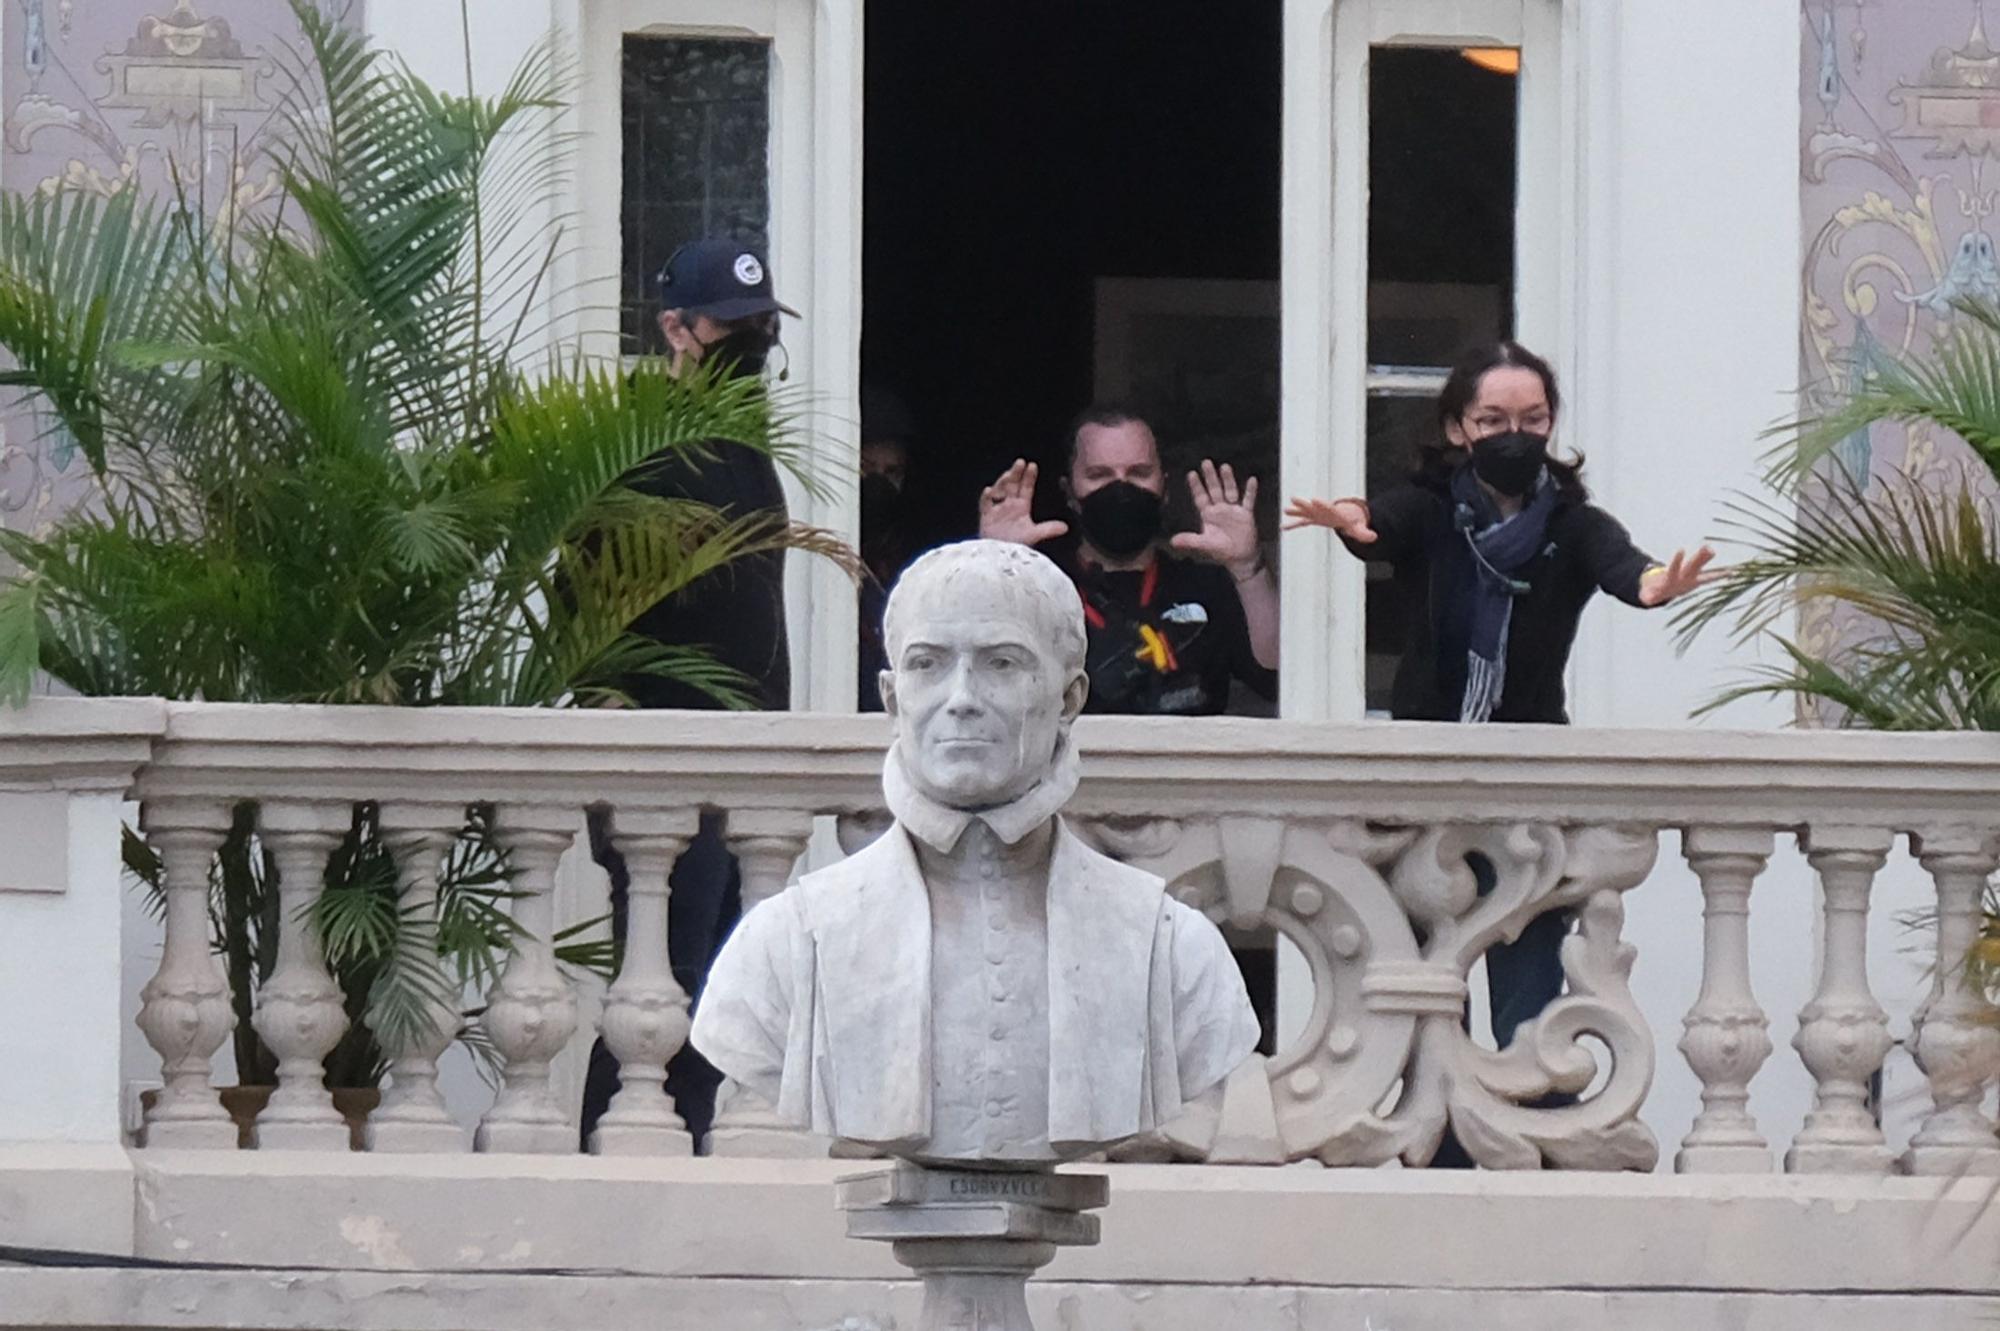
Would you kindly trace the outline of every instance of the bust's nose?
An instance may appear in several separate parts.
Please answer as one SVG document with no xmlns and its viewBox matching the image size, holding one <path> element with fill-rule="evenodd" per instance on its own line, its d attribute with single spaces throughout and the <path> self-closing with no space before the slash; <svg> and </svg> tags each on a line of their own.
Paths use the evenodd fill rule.
<svg viewBox="0 0 2000 1331">
<path fill-rule="evenodd" d="M 972 672 L 968 663 L 961 661 L 954 668 L 946 704 L 947 714 L 955 718 L 968 718 L 982 714 L 985 709 L 973 686 Z"/>
</svg>

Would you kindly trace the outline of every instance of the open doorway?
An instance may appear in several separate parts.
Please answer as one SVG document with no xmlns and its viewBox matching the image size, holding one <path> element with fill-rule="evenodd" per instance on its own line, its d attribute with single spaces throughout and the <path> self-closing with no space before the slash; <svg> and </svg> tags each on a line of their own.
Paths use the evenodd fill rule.
<svg viewBox="0 0 2000 1331">
<path fill-rule="evenodd" d="M 900 400 L 913 435 L 904 513 L 912 551 L 975 533 L 977 494 L 1017 456 L 1043 463 L 1037 516 L 1060 517 L 1065 424 L 1094 399 L 1123 399 L 1152 418 L 1171 480 L 1170 523 L 1192 525 L 1183 473 L 1206 455 L 1261 476 L 1264 533 L 1275 534 L 1278 395 L 1282 9 L 1280 0 L 1098 0 L 1024 0 L 1004 6 L 939 4 L 932 0 L 869 0 L 866 14 L 863 394 Z"/>
</svg>

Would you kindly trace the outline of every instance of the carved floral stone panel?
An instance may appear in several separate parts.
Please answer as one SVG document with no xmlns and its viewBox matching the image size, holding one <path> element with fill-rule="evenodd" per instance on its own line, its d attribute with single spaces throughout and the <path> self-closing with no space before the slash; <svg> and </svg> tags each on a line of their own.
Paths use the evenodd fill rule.
<svg viewBox="0 0 2000 1331">
<path fill-rule="evenodd" d="M 1225 1089 L 1161 1134 L 1160 1153 L 1213 1162 L 1268 1163 L 1312 1159 L 1332 1166 L 1429 1163 L 1449 1126 L 1475 1161 L 1490 1168 L 1653 1169 L 1659 1145 L 1638 1119 L 1655 1068 L 1652 1034 L 1628 987 L 1635 950 L 1622 940 L 1622 893 L 1642 883 L 1654 864 L 1658 838 L 1649 828 L 1565 827 L 1544 824 L 1412 826 L 1226 818 L 1211 822 L 1099 821 L 1088 832 L 1104 850 L 1161 874 L 1179 899 L 1238 929 L 1273 930 L 1295 945 L 1314 976 L 1315 1006 L 1298 1038 L 1271 1059 L 1254 1058 Z M 1534 918 L 1554 909 L 1573 913 L 1576 923 L 1561 952 L 1567 991 L 1498 1053 L 1476 1043 L 1464 1028 L 1468 972 L 1491 944 L 1515 938 Z M 1482 894 L 1472 860 L 1490 864 L 1492 887 Z M 1576 1101 L 1544 1108 L 1549 1095 Z"/>
</svg>

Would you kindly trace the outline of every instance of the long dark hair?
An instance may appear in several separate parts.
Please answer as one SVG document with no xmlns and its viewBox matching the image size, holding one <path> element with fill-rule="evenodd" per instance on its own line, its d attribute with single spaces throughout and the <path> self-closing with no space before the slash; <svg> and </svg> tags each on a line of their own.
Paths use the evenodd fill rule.
<svg viewBox="0 0 2000 1331">
<path fill-rule="evenodd" d="M 1561 396 L 1554 370 L 1547 361 L 1514 341 L 1503 340 L 1476 346 L 1458 360 L 1437 397 L 1437 433 L 1418 442 L 1418 479 L 1441 483 L 1467 461 L 1469 452 L 1452 444 L 1446 432 L 1448 426 L 1461 421 L 1477 397 L 1481 382 L 1488 373 L 1498 368 L 1518 368 L 1532 372 L 1542 381 L 1552 420 L 1559 419 Z M 1580 502 L 1588 497 L 1581 475 L 1585 458 L 1574 452 L 1566 462 L 1551 456 L 1546 464 L 1563 497 Z"/>
</svg>

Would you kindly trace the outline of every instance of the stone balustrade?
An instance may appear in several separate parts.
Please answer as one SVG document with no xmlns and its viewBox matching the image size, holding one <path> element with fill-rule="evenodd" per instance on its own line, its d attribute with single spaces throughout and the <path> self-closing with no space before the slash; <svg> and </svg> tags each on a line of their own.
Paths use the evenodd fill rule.
<svg viewBox="0 0 2000 1331">
<path fill-rule="evenodd" d="M 1681 1173 L 2000 1174 L 2000 1143 L 1982 1105 L 2000 1059 L 2000 1028 L 1957 964 L 1977 933 L 1983 889 L 2000 859 L 2000 742 L 1985 736 L 1634 731 L 1087 718 L 1077 729 L 1086 774 L 1072 811 L 1080 832 L 1106 852 L 1148 867 L 1241 939 L 1282 935 L 1311 973 L 1311 1012 L 1285 1023 L 1289 1038 L 1141 1150 L 1210 1163 L 1424 1164 L 1449 1129 L 1478 1163 L 1502 1169 L 1654 1170 L 1662 1147 L 1639 1117 L 1654 1078 L 1658 1036 L 1633 1000 L 1624 897 L 1647 884 L 1668 831 L 1701 887 L 1701 988 L 1676 1041 L 1701 1086 L 1701 1108 L 1671 1159 Z M 400 908 L 421 939 L 444 858 L 472 806 L 485 806 L 512 865 L 513 914 L 526 936 L 482 1001 L 481 1027 L 503 1066 L 497 1099 L 469 1141 L 438 1095 L 436 1063 L 457 1033 L 458 1012 L 439 1003 L 427 1028 L 385 1040 L 391 1073 L 364 1135 L 370 1152 L 574 1153 L 576 1133 L 549 1070 L 580 1024 L 572 978 L 555 962 L 556 868 L 588 808 L 603 809 L 632 874 L 629 944 L 603 1006 L 601 1033 L 626 1072 L 590 1147 L 601 1155 L 686 1156 L 694 1145 L 662 1089 L 662 1067 L 687 1037 L 687 1000 L 666 962 L 667 872 L 706 810 L 723 812 L 749 903 L 781 891 L 824 817 L 849 850 L 880 828 L 881 718 L 780 715 L 380 709 L 51 701 L 0 717 L 0 784 L 7 792 L 126 791 L 165 870 L 164 946 L 137 1019 L 163 1070 L 143 1131 L 146 1148 L 234 1149 L 238 1138 L 210 1072 L 234 1020 L 224 969 L 209 947 L 209 867 L 238 802 L 252 801 L 281 893 L 276 963 L 256 1000 L 256 1030 L 278 1057 L 278 1084 L 255 1128 L 261 1149 L 344 1149 L 349 1138 L 320 1073 L 349 1021 L 305 911 L 358 802 L 372 803 L 403 880 Z M 1938 968 L 1911 1040 L 1932 1104 L 1908 1142 L 1886 1141 L 1868 1092 L 1891 1047 L 1890 1018 L 1872 992 L 1865 948 L 1871 886 L 1901 837 L 1935 883 Z M 1803 1124 L 1756 1122 L 1748 1087 L 1773 1054 L 1772 1018 L 1750 982 L 1752 902 L 1780 838 L 1795 839 L 1822 883 L 1819 977 L 1792 1042 L 1816 1090 Z M 1577 921 L 1561 952 L 1567 992 L 1498 1052 L 1465 1031 L 1469 973 L 1487 948 L 1555 909 Z M 715 1133 L 722 1153 L 825 1153 L 735 1096 Z"/>
</svg>

